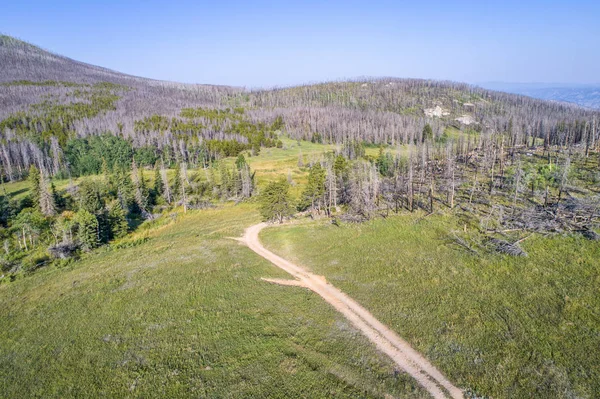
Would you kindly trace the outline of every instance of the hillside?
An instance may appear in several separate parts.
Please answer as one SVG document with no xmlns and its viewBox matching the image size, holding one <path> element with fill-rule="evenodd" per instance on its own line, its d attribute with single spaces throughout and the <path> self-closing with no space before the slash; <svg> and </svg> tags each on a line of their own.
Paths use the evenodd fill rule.
<svg viewBox="0 0 600 399">
<path fill-rule="evenodd" d="M 233 87 L 177 84 L 134 77 L 72 60 L 3 35 L 0 41 L 0 66 L 3 83 L 0 87 L 0 130 L 5 148 L 1 163 L 5 174 L 11 179 L 21 177 L 33 158 L 34 152 L 48 167 L 63 164 L 50 149 L 52 137 L 57 138 L 61 146 L 74 136 L 82 137 L 109 132 L 131 140 L 135 147 L 153 147 L 157 156 L 173 156 L 166 148 L 178 148 L 186 162 L 198 163 L 191 153 L 198 152 L 208 139 L 235 141 L 242 147 L 251 147 L 253 139 L 264 146 L 268 142 L 249 131 L 239 123 L 252 124 L 269 136 L 263 127 L 279 121 L 289 137 L 335 144 L 356 140 L 375 144 L 394 145 L 419 141 L 425 123 L 432 124 L 434 137 L 440 137 L 447 126 L 487 133 L 503 131 L 510 127 L 515 140 L 522 142 L 532 137 L 557 143 L 566 138 L 576 144 L 584 140 L 592 129 L 585 129 L 586 124 L 600 124 L 600 113 L 572 106 L 487 90 L 459 83 L 389 78 L 327 83 L 277 89 L 248 91 Z M 235 108 L 244 115 L 215 117 L 215 111 Z M 30 149 L 27 157 L 20 148 L 24 146 Z"/>
<path fill-rule="evenodd" d="M 178 84 L 130 76 L 66 58 L 3 35 L 0 44 L 0 245 L 0 397 L 208 397 L 222 398 L 273 397 L 458 398 L 593 397 L 600 387 L 598 360 L 600 299 L 597 294 L 600 229 L 600 112 L 572 105 L 490 90 L 454 82 L 390 78 L 375 78 L 256 90 L 222 86 Z"/>
</svg>

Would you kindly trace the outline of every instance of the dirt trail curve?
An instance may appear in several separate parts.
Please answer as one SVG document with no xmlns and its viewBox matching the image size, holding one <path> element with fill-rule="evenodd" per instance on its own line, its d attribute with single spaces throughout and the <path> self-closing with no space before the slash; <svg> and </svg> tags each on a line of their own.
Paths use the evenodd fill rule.
<svg viewBox="0 0 600 399">
<path fill-rule="evenodd" d="M 326 282 L 324 277 L 313 274 L 298 266 L 278 256 L 264 248 L 258 238 L 259 232 L 268 224 L 262 223 L 248 228 L 240 241 L 246 244 L 250 249 L 292 275 L 298 280 L 266 280 L 274 283 L 306 287 L 319 295 L 343 315 L 375 345 L 382 352 L 386 354 L 403 370 L 414 378 L 435 398 L 464 398 L 463 392 L 448 380 L 423 356 L 412 348 L 409 344 L 380 322 L 364 308 L 337 288 Z"/>
</svg>

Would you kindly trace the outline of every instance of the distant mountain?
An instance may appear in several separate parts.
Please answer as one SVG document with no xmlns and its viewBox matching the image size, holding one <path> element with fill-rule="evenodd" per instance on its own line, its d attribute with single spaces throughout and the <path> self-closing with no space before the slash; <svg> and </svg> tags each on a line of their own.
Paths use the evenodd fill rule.
<svg viewBox="0 0 600 399">
<path fill-rule="evenodd" d="M 154 86 L 193 90 L 199 87 L 229 88 L 226 86 L 190 84 L 157 80 L 130 75 L 119 72 L 106 68 L 81 62 L 67 57 L 50 52 L 34 45 L 6 35 L 0 35 L 0 82 L 12 82 L 24 80 L 37 82 L 46 81 L 56 81 L 89 84 L 106 82 L 133 87 L 143 87 Z"/>
<path fill-rule="evenodd" d="M 276 146 L 279 132 L 293 139 L 338 144 L 357 142 L 390 145 L 420 142 L 426 125 L 430 126 L 436 138 L 446 140 L 445 129 L 449 126 L 482 133 L 486 136 L 501 132 L 511 132 L 513 142 L 525 145 L 534 137 L 557 142 L 568 140 L 579 143 L 587 137 L 589 125 L 600 121 L 600 112 L 564 102 L 546 101 L 526 96 L 491 90 L 463 83 L 419 79 L 367 78 L 262 90 L 247 90 L 235 87 L 167 82 L 128 75 L 61 56 L 8 36 L 0 36 L 0 170 L 11 170 L 11 179 L 24 175 L 32 162 L 43 162 L 47 170 L 56 170 L 62 161 L 60 148 L 72 139 L 108 133 L 128 139 L 135 148 L 150 148 L 156 158 L 179 158 L 196 163 L 201 154 L 216 158 L 244 149 Z"/>
<path fill-rule="evenodd" d="M 567 102 L 590 108 L 595 108 L 600 109 L 600 84 L 592 85 L 561 84 L 557 83 L 514 83 L 492 82 L 478 84 L 482 87 L 489 89 L 503 91 L 551 101 Z"/>
<path fill-rule="evenodd" d="M 139 78 L 113 71 L 109 69 L 96 66 L 73 60 L 69 58 L 51 53 L 36 46 L 6 35 L 0 35 L 0 82 L 7 82 L 23 80 L 38 81 L 48 80 L 59 81 L 67 81 L 77 83 L 94 83 L 104 81 L 118 84 L 131 83 L 137 80 L 149 81 L 149 79 Z"/>
</svg>

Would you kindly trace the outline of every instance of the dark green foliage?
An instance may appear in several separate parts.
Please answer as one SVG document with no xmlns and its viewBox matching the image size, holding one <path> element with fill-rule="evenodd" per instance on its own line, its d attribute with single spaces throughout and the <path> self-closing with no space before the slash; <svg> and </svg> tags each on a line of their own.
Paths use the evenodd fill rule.
<svg viewBox="0 0 600 399">
<path fill-rule="evenodd" d="M 236 160 L 235 164 L 238 170 L 241 170 L 247 164 L 246 161 L 245 156 L 244 158 L 243 154 L 239 154 Z"/>
<path fill-rule="evenodd" d="M 113 193 L 114 197 L 119 200 L 119 202 L 124 209 L 130 209 L 134 206 L 135 202 L 135 189 L 133 183 L 131 179 L 131 172 L 127 169 L 119 169 L 113 174 L 113 178 L 115 182 L 116 189 Z"/>
<path fill-rule="evenodd" d="M 145 146 L 140 148 L 135 149 L 134 158 L 137 164 L 141 167 L 149 166 L 153 166 L 156 162 L 158 160 L 158 156 L 156 152 L 156 148 L 148 146 Z"/>
<path fill-rule="evenodd" d="M 66 203 L 65 199 L 56 189 L 54 182 L 50 182 L 51 193 L 53 197 L 57 212 L 58 211 L 60 211 L 64 209 L 66 205 Z"/>
<path fill-rule="evenodd" d="M 128 230 L 128 225 L 125 212 L 121 206 L 118 201 L 113 201 L 110 205 L 108 209 L 108 220 L 110 228 L 110 238 L 122 238 L 127 234 Z"/>
<path fill-rule="evenodd" d="M 98 184 L 88 180 L 82 182 L 79 186 L 78 192 L 79 202 L 79 209 L 84 210 L 92 214 L 97 214 L 101 212 L 104 208 L 104 202 L 102 198 L 100 188 Z"/>
<path fill-rule="evenodd" d="M 316 162 L 310 169 L 307 186 L 303 192 L 301 200 L 298 206 L 299 211 L 303 211 L 308 209 L 321 210 L 321 208 L 324 204 L 325 184 L 326 175 L 324 170 L 320 163 Z"/>
<path fill-rule="evenodd" d="M 91 213 L 85 209 L 82 208 L 76 215 L 76 220 L 78 227 L 77 237 L 80 242 L 83 249 L 90 250 L 99 246 L 100 242 L 100 237 L 99 224 L 97 218 Z"/>
<path fill-rule="evenodd" d="M 71 173 L 76 176 L 95 174 L 102 172 L 102 162 L 105 160 L 109 168 L 118 168 L 125 169 L 130 167 L 133 154 L 133 148 L 129 142 L 119 137 L 107 134 L 104 135 L 73 139 L 68 142 L 65 151 L 65 156 L 70 166 Z"/>
<path fill-rule="evenodd" d="M 279 116 L 277 116 L 271 127 L 271 130 L 275 131 L 279 131 L 284 129 L 285 125 L 283 121 L 283 118 L 280 114 Z"/>
<path fill-rule="evenodd" d="M 38 209 L 30 208 L 23 208 L 12 223 L 12 227 L 22 242 L 25 249 L 29 249 L 37 244 L 42 239 L 44 239 L 43 235 L 48 233 L 49 223 L 47 219 L 41 213 Z"/>
<path fill-rule="evenodd" d="M 181 189 L 182 191 L 181 173 L 180 168 L 182 167 L 178 163 L 175 167 L 175 174 L 172 180 L 171 189 L 172 196 L 175 201 L 183 199 L 182 198 L 182 194 Z"/>
<path fill-rule="evenodd" d="M 162 179 L 160 171 L 160 165 L 158 161 L 155 163 L 154 170 L 154 174 L 153 191 L 152 198 L 153 196 L 153 201 L 156 202 L 156 200 L 162 196 L 164 188 L 163 186 Z"/>
<path fill-rule="evenodd" d="M 14 216 L 14 208 L 9 199 L 7 195 L 0 195 L 0 226 L 7 227 L 8 223 Z"/>
<path fill-rule="evenodd" d="M 269 183 L 262 192 L 260 196 L 260 212 L 264 220 L 269 221 L 276 221 L 283 222 L 284 219 L 293 215 L 294 209 L 289 192 L 289 184 L 285 178 L 281 178 L 280 180 Z"/>
<path fill-rule="evenodd" d="M 4 131 L 6 128 L 15 130 L 18 135 L 26 137 L 39 145 L 49 142 L 52 136 L 58 138 L 59 142 L 64 145 L 73 134 L 75 121 L 92 118 L 108 111 L 116 109 L 115 104 L 119 97 L 117 93 L 127 89 L 123 86 L 105 83 L 75 89 L 69 95 L 76 101 L 65 104 L 51 97 L 41 103 L 32 105 L 29 112 L 18 112 L 0 122 L 0 131 Z"/>
<path fill-rule="evenodd" d="M 241 120 L 244 113 L 244 108 L 237 108 L 233 109 L 227 108 L 222 110 L 216 109 L 192 108 L 184 108 L 180 114 L 182 117 L 191 119 L 196 118 L 204 118 L 208 119 L 212 121 L 220 121 L 230 119 Z"/>
<path fill-rule="evenodd" d="M 31 185 L 31 189 L 30 193 L 32 202 L 34 207 L 39 208 L 40 198 L 40 182 L 41 176 L 39 171 L 33 164 L 29 170 L 29 174 L 28 179 Z"/>
<path fill-rule="evenodd" d="M 208 149 L 210 153 L 214 154 L 218 154 L 222 157 L 230 157 L 237 156 L 241 152 L 247 149 L 248 146 L 237 141 L 233 140 L 208 140 L 206 143 Z M 258 144 L 259 149 L 261 144 Z"/>
<path fill-rule="evenodd" d="M 384 153 L 381 147 L 379 153 L 376 163 L 378 169 L 381 175 L 386 176 L 391 176 L 393 173 L 394 160 L 392 156 L 389 152 Z"/>
<path fill-rule="evenodd" d="M 225 163 L 221 162 L 219 165 L 219 172 L 221 180 L 220 189 L 222 198 L 226 199 L 230 197 L 234 190 L 233 185 L 233 177 L 230 171 L 227 167 Z"/>
<path fill-rule="evenodd" d="M 433 139 L 433 132 L 432 128 L 428 122 L 424 127 L 422 134 L 422 141 L 425 142 L 426 140 L 430 140 Z"/>
<path fill-rule="evenodd" d="M 342 155 L 340 154 L 336 156 L 333 167 L 335 174 L 339 176 L 347 173 L 349 168 L 349 164 L 348 160 Z"/>
<path fill-rule="evenodd" d="M 8 82 L 0 84 L 0 85 L 5 86 L 27 86 L 50 87 L 89 87 L 89 85 L 63 81 L 54 81 L 48 80 L 39 82 L 26 80 L 19 80 L 17 81 Z"/>
</svg>

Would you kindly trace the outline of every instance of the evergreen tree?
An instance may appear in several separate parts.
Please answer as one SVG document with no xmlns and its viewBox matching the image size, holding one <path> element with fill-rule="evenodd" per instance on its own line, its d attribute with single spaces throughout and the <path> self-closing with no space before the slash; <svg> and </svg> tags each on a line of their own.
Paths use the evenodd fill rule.
<svg viewBox="0 0 600 399">
<path fill-rule="evenodd" d="M 119 168 L 114 175 L 114 179 L 116 184 L 116 193 L 119 200 L 122 208 L 126 210 L 131 208 L 135 203 L 135 190 L 129 174 L 125 169 Z"/>
<path fill-rule="evenodd" d="M 110 234 L 111 238 L 120 238 L 126 235 L 128 231 L 128 225 L 125 212 L 118 202 L 119 201 L 114 201 L 109 205 L 108 216 L 108 220 L 110 228 Z"/>
<path fill-rule="evenodd" d="M 163 193 L 163 187 L 161 174 L 160 169 L 160 164 L 158 160 L 155 164 L 154 171 L 154 181 L 153 188 L 154 196 L 157 197 L 161 196 Z"/>
<path fill-rule="evenodd" d="M 232 186 L 233 180 L 229 170 L 226 166 L 224 162 L 219 162 L 219 171 L 221 182 L 220 189 L 221 193 L 221 197 L 225 199 L 229 197 L 232 193 Z"/>
<path fill-rule="evenodd" d="M 80 184 L 79 189 L 79 208 L 88 212 L 92 214 L 96 215 L 102 211 L 104 207 L 104 203 L 97 186 L 93 182 L 86 180 Z"/>
<path fill-rule="evenodd" d="M 431 126 L 428 122 L 424 127 L 423 129 L 422 140 L 424 143 L 426 140 L 430 140 L 433 139 L 433 131 Z"/>
<path fill-rule="evenodd" d="M 269 221 L 275 220 L 281 222 L 286 218 L 292 216 L 294 211 L 289 193 L 289 185 L 284 177 L 277 181 L 269 183 L 260 196 L 260 211 L 264 220 Z"/>
<path fill-rule="evenodd" d="M 101 187 L 92 181 L 86 180 L 79 186 L 79 209 L 87 211 L 95 217 L 97 221 L 97 228 L 98 232 L 97 234 L 98 242 L 108 242 L 110 235 L 110 227 L 108 222 L 108 218 L 106 213 L 104 197 L 100 194 Z"/>
<path fill-rule="evenodd" d="M 54 182 L 51 182 L 50 185 L 51 192 L 55 202 L 57 211 L 58 211 L 62 210 L 65 206 L 65 201 L 62 195 L 57 192 Z"/>
<path fill-rule="evenodd" d="M 326 176 L 325 175 L 325 171 L 319 162 L 317 162 L 310 168 L 308 180 L 308 183 L 302 195 L 302 199 L 298 207 L 302 210 L 308 209 L 321 211 L 321 207 L 324 203 L 325 185 Z"/>
<path fill-rule="evenodd" d="M 247 165 L 245 157 L 240 153 L 237 158 L 235 164 L 238 170 L 241 170 Z"/>
<path fill-rule="evenodd" d="M 39 209 L 40 203 L 40 172 L 34 165 L 30 165 L 29 174 L 28 179 L 30 183 L 31 187 L 31 199 L 34 207 Z"/>
<path fill-rule="evenodd" d="M 99 246 L 100 242 L 100 237 L 99 224 L 97 218 L 91 213 L 85 209 L 80 209 L 76 215 L 76 219 L 78 226 L 78 232 L 77 236 L 83 249 L 90 250 Z"/>
<path fill-rule="evenodd" d="M 0 226 L 6 227 L 11 219 L 14 218 L 14 209 L 5 190 L 3 190 L 3 195 L 0 195 Z"/>
<path fill-rule="evenodd" d="M 241 171 L 236 168 L 237 167 L 232 167 L 230 172 L 231 180 L 231 191 L 236 197 L 240 195 L 242 191 L 242 186 Z"/>
<path fill-rule="evenodd" d="M 181 172 L 181 166 L 178 162 L 175 167 L 175 173 L 171 187 L 173 198 L 174 200 L 178 200 L 182 199 L 182 186 L 181 177 L 182 179 Z"/>
<path fill-rule="evenodd" d="M 141 213 L 143 214 L 147 213 L 148 201 L 143 173 L 137 167 L 135 160 L 133 160 L 132 163 L 131 179 L 133 185 L 135 202 Z"/>
<path fill-rule="evenodd" d="M 388 153 L 384 153 L 383 148 L 380 148 L 378 157 L 376 161 L 376 164 L 380 174 L 383 176 L 391 176 L 393 173 L 393 160 L 392 156 Z"/>
</svg>

